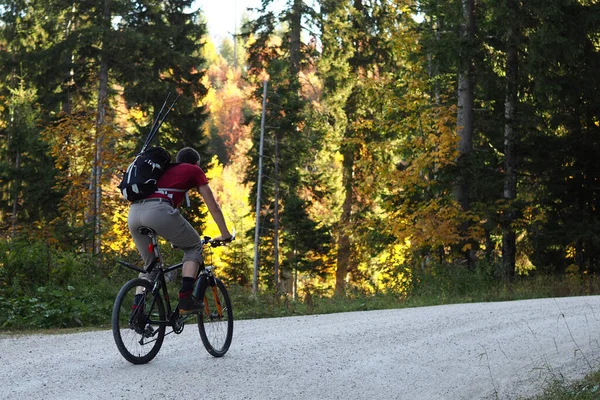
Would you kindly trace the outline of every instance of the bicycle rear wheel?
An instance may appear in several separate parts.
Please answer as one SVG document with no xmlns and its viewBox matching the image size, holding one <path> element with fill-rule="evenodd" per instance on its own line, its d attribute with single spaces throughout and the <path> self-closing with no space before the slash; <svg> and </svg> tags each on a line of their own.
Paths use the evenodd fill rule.
<svg viewBox="0 0 600 400">
<path fill-rule="evenodd" d="M 161 298 L 152 294 L 152 283 L 142 278 L 136 278 L 126 283 L 121 289 L 116 298 L 112 315 L 112 325 L 113 335 L 117 348 L 124 358 L 134 364 L 143 364 L 152 360 L 161 348 L 165 335 L 166 325 L 157 322 L 166 320 L 164 305 Z M 140 295 L 136 300 L 136 294 Z"/>
<path fill-rule="evenodd" d="M 224 285 L 218 278 L 212 277 L 201 277 L 199 284 L 198 298 L 203 300 L 205 306 L 203 312 L 198 315 L 198 324 L 199 332 L 203 345 L 209 353 L 215 357 L 222 357 L 228 350 L 232 342 L 233 330 L 233 311 L 230 299 Z"/>
</svg>

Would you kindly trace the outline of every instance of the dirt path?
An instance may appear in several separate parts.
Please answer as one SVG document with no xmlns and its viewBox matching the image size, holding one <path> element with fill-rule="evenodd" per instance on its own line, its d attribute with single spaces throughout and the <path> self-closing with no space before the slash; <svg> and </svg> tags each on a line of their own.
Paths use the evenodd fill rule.
<svg viewBox="0 0 600 400">
<path fill-rule="evenodd" d="M 133 366 L 120 356 L 114 344 L 111 331 L 104 331 L 62 335 L 0 336 L 0 398 L 5 399 L 262 399 L 404 399 L 408 400 L 511 399 L 534 394 L 551 381 L 558 379 L 579 379 L 592 370 L 600 370 L 600 296 L 459 305 L 243 321 L 236 322 L 232 347 L 223 359 L 212 358 L 202 347 L 195 325 L 188 325 L 180 336 L 168 335 L 157 357 L 149 365 Z"/>
</svg>

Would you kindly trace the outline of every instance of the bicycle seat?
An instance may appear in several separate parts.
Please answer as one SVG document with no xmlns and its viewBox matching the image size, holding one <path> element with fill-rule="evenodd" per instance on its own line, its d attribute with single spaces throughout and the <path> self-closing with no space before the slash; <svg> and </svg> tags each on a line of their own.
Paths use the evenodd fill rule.
<svg viewBox="0 0 600 400">
<path fill-rule="evenodd" d="M 156 236 L 156 231 L 155 231 L 151 228 L 143 226 L 141 226 L 137 228 L 138 233 L 149 236 Z"/>
</svg>

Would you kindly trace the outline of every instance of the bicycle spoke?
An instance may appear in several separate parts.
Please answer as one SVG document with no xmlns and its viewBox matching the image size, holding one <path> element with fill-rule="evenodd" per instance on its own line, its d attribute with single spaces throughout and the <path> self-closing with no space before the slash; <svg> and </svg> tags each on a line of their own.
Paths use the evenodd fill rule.
<svg viewBox="0 0 600 400">
<path fill-rule="evenodd" d="M 216 357 L 221 357 L 227 352 L 232 340 L 233 328 L 233 314 L 229 297 L 223 284 L 218 279 L 214 278 L 215 286 L 208 286 L 207 280 L 204 281 L 207 287 L 201 289 L 205 305 L 204 311 L 198 318 L 198 324 L 200 336 L 205 347 L 210 354 Z"/>
<path fill-rule="evenodd" d="M 156 301 L 150 292 L 151 288 L 151 283 L 143 279 L 134 279 L 126 284 L 119 293 L 113 311 L 113 335 L 118 348 L 122 355 L 129 361 L 136 364 L 149 362 L 157 353 L 161 346 L 165 333 L 165 325 L 157 322 L 165 320 L 165 313 L 162 301 L 158 297 Z"/>
</svg>

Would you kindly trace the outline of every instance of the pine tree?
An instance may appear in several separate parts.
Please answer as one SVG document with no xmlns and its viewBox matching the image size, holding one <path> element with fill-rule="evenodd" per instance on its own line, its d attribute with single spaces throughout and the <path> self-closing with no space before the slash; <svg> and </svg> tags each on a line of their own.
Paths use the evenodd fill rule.
<svg viewBox="0 0 600 400">
<path fill-rule="evenodd" d="M 2 230 L 10 234 L 13 238 L 20 233 L 27 234 L 36 223 L 56 216 L 56 205 L 59 198 L 58 193 L 52 189 L 54 182 L 54 174 L 53 163 L 47 154 L 47 147 L 40 139 L 37 123 L 39 112 L 37 106 L 35 90 L 27 87 L 24 79 L 20 78 L 18 87 L 10 90 L 10 94 L 7 111 L 7 127 L 0 131 L 6 140 L 6 146 L 3 150 L 2 174 L 3 190 L 3 197 Z"/>
<path fill-rule="evenodd" d="M 527 229 L 528 239 L 533 251 L 531 257 L 533 264 L 544 271 L 562 273 L 571 265 L 575 270 L 593 272 L 600 270 L 598 255 L 598 183 L 600 172 L 597 164 L 599 124 L 597 118 L 599 111 L 597 97 L 600 79 L 597 73 L 600 61 L 600 50 L 592 38 L 597 37 L 599 30 L 599 4 L 574 1 L 554 2 L 535 2 L 528 5 L 527 12 L 531 26 L 526 39 L 527 61 L 521 70 L 529 76 L 527 89 L 531 92 L 533 112 L 528 134 L 523 141 L 521 155 L 524 161 L 525 184 L 529 193 L 525 214 L 530 223 Z"/>
<path fill-rule="evenodd" d="M 361 203 L 355 198 L 361 178 L 371 175 L 366 162 L 363 169 L 361 158 L 370 141 L 375 140 L 378 135 L 372 128 L 373 110 L 368 98 L 368 89 L 391 66 L 390 62 L 393 57 L 389 42 L 394 32 L 395 19 L 401 6 L 384 2 L 367 3 L 360 0 L 349 2 L 322 2 L 322 26 L 323 58 L 320 62 L 324 85 L 324 97 L 328 119 L 342 158 L 341 170 L 342 188 L 342 203 L 338 223 L 336 281 L 336 293 L 344 294 L 348 274 L 352 271 L 356 272 L 360 256 L 355 250 L 358 243 L 351 243 L 350 236 L 357 238 L 356 232 L 357 224 L 355 215 L 360 214 L 370 208 L 369 196 L 360 197 Z"/>
<path fill-rule="evenodd" d="M 118 81 L 123 87 L 123 94 L 128 105 L 139 107 L 148 117 L 145 122 L 135 133 L 139 150 L 153 121 L 158 114 L 167 95 L 171 92 L 171 101 L 176 95 L 180 96 L 161 132 L 161 144 L 174 151 L 183 146 L 194 146 L 201 154 L 205 154 L 203 122 L 206 118 L 206 113 L 200 102 L 207 92 L 201 81 L 203 74 L 204 60 L 201 54 L 201 39 L 206 32 L 205 25 L 200 22 L 199 15 L 185 11 L 191 7 L 192 0 L 174 0 L 166 2 L 154 0 L 142 3 L 134 1 L 128 1 L 118 28 L 120 33 L 115 51 L 122 56 L 115 60 L 115 71 Z"/>
<path fill-rule="evenodd" d="M 290 260 L 294 257 L 293 248 L 308 235 L 293 227 L 301 226 L 317 226 L 310 223 L 311 218 L 306 211 L 307 203 L 297 200 L 306 184 L 306 176 L 302 172 L 311 154 L 310 149 L 320 146 L 304 122 L 308 102 L 302 92 L 300 77 L 310 67 L 312 47 L 301 41 L 301 33 L 312 20 L 313 10 L 306 6 L 303 1 L 295 0 L 284 10 L 276 14 L 267 10 L 271 2 L 264 2 L 261 16 L 250 24 L 249 33 L 253 34 L 255 40 L 248 49 L 250 73 L 260 77 L 263 70 L 269 75 L 269 87 L 266 117 L 268 128 L 265 133 L 265 156 L 263 166 L 263 174 L 271 179 L 263 187 L 262 197 L 270 210 L 265 212 L 264 226 L 268 226 L 271 245 L 266 247 L 273 256 L 261 254 L 261 262 L 273 261 L 273 271 L 268 271 L 266 276 L 271 277 L 277 291 L 291 294 L 294 289 L 294 273 L 290 268 L 297 268 L 295 263 Z M 249 180 L 256 182 L 257 171 L 250 169 Z M 256 97 L 262 96 L 262 81 L 259 90 L 257 85 Z M 257 128 L 254 132 L 254 139 L 257 144 L 259 132 Z M 312 249 L 320 248 L 322 244 L 312 242 Z M 257 161 L 258 154 L 254 153 L 252 157 Z M 282 32 L 277 32 L 277 27 L 282 27 Z M 297 207 L 303 208 L 304 212 L 300 212 Z"/>
<path fill-rule="evenodd" d="M 40 225 L 56 216 L 56 205 L 59 200 L 59 194 L 53 189 L 55 172 L 52 161 L 46 153 L 47 148 L 40 138 L 40 122 L 43 118 L 44 110 L 40 106 L 39 90 L 34 84 L 37 73 L 32 54 L 48 45 L 45 41 L 40 43 L 40 38 L 44 38 L 44 24 L 55 15 L 48 14 L 39 2 L 8 1 L 2 7 L 0 30 L 0 56 L 3 67 L 0 73 L 0 135 L 3 139 L 0 149 L 0 160 L 3 178 L 1 186 L 2 198 L 2 230 L 14 237 L 16 233 L 27 234 Z"/>
</svg>

